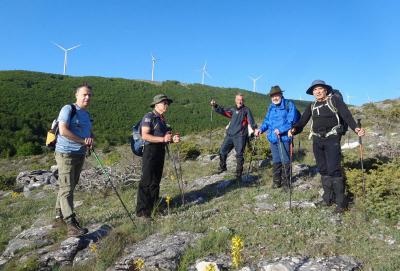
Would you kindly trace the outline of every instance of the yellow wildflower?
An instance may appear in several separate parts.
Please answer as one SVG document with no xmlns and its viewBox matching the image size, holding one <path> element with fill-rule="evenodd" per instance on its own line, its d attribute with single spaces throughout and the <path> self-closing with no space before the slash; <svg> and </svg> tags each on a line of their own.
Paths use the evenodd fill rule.
<svg viewBox="0 0 400 271">
<path fill-rule="evenodd" d="M 12 198 L 15 199 L 16 199 L 21 196 L 21 193 L 17 192 L 12 192 L 11 195 Z"/>
<path fill-rule="evenodd" d="M 232 265 L 236 268 L 238 268 L 242 260 L 241 257 L 241 253 L 244 247 L 244 243 L 242 239 L 238 236 L 236 235 L 232 238 L 231 243 L 232 241 L 231 249 L 232 261 Z"/>
<path fill-rule="evenodd" d="M 169 206 L 172 199 L 170 196 L 166 196 L 166 199 L 165 200 L 168 206 Z"/>
<path fill-rule="evenodd" d="M 169 216 L 170 212 L 170 203 L 172 199 L 170 196 L 166 196 L 166 199 L 165 200 L 167 204 L 168 214 Z"/>
<path fill-rule="evenodd" d="M 215 264 L 211 263 L 209 263 L 206 267 L 205 271 L 216 271 Z"/>
<path fill-rule="evenodd" d="M 89 248 L 92 253 L 96 253 L 97 251 L 97 245 L 92 243 L 92 244 L 89 245 Z"/>
<path fill-rule="evenodd" d="M 141 258 L 137 258 L 139 259 L 134 260 L 133 265 L 135 271 L 143 269 L 143 268 L 145 264 L 144 260 Z"/>
</svg>

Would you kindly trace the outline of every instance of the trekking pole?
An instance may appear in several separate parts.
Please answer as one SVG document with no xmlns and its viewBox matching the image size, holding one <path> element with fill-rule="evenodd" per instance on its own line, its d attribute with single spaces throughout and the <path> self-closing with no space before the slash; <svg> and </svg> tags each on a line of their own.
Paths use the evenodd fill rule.
<svg viewBox="0 0 400 271">
<path fill-rule="evenodd" d="M 135 228 L 136 226 L 136 225 L 133 219 L 126 206 L 122 200 L 116 188 L 111 180 L 111 178 L 110 176 L 104 167 L 103 163 L 101 161 L 96 153 L 92 147 L 91 150 L 93 153 L 104 174 L 106 175 L 110 184 L 122 205 L 128 215 L 134 226 Z"/>
<path fill-rule="evenodd" d="M 293 175 L 292 171 L 293 155 L 294 141 L 294 137 L 292 137 L 292 141 L 290 143 L 290 167 L 289 184 L 289 209 L 291 209 L 292 197 L 292 175 Z"/>
<path fill-rule="evenodd" d="M 365 200 L 365 178 L 364 173 L 363 156 L 363 147 L 362 138 L 363 137 L 359 136 L 359 143 L 360 157 L 360 161 L 362 173 L 362 189 L 364 198 Z M 361 127 L 361 119 L 357 119 L 357 124 L 360 129 Z"/>
<path fill-rule="evenodd" d="M 166 146 L 167 154 L 170 159 L 172 162 L 174 170 L 176 175 L 178 186 L 179 189 L 181 194 L 182 202 L 183 206 L 185 204 L 184 197 L 183 189 L 182 189 L 179 176 L 177 167 L 175 159 L 172 156 L 169 149 L 169 142 Z"/>
<path fill-rule="evenodd" d="M 252 164 L 252 161 L 254 153 L 254 146 L 255 142 L 251 143 L 251 139 L 250 138 L 248 139 L 249 143 L 248 143 L 250 146 L 251 152 L 249 164 L 246 177 L 246 181 L 250 180 L 249 179 L 249 175 Z"/>
<path fill-rule="evenodd" d="M 279 135 L 277 136 L 278 138 L 278 145 L 280 156 L 281 161 L 283 168 L 285 178 L 289 177 L 287 176 L 287 172 L 283 157 L 283 153 L 282 146 L 283 144 L 281 139 Z M 290 210 L 291 208 L 291 200 L 290 199 L 289 205 Z M 290 197 L 291 198 L 291 194 Z M 290 190 L 290 187 L 289 188 Z"/>
<path fill-rule="evenodd" d="M 213 122 L 213 111 L 214 111 L 212 106 L 211 105 L 210 118 L 210 128 L 209 137 L 210 151 L 211 153 L 212 147 L 212 134 L 213 124 L 212 126 Z"/>
<path fill-rule="evenodd" d="M 182 187 L 183 192 L 184 192 L 185 182 L 183 180 L 183 171 L 181 166 L 180 153 L 180 149 L 179 145 L 175 145 L 177 146 L 177 156 L 178 164 L 178 168 L 180 175 L 180 180 Z"/>
<path fill-rule="evenodd" d="M 300 155 L 301 141 L 300 137 L 299 136 L 298 141 L 297 155 L 297 159 L 299 159 Z M 294 145 L 294 141 L 293 139 L 293 143 Z"/>
</svg>

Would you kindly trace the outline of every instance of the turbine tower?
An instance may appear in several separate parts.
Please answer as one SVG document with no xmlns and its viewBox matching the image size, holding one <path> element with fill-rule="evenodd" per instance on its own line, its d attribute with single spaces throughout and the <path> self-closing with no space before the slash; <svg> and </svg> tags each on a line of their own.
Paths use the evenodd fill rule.
<svg viewBox="0 0 400 271">
<path fill-rule="evenodd" d="M 81 46 L 80 44 L 72 47 L 68 49 L 66 49 L 60 45 L 54 42 L 53 43 L 53 44 L 60 48 L 60 49 L 64 51 L 64 66 L 63 75 L 67 74 L 66 73 L 67 67 L 67 59 L 68 51 L 70 51 Z"/>
<path fill-rule="evenodd" d="M 256 92 L 256 81 L 260 79 L 263 75 L 261 75 L 256 78 L 254 78 L 250 76 L 249 77 L 253 82 L 253 92 Z"/>
<path fill-rule="evenodd" d="M 204 83 L 205 75 L 210 78 L 211 78 L 210 74 L 208 73 L 206 68 L 207 62 L 207 60 L 201 70 L 202 75 L 202 79 L 201 84 L 204 85 Z"/>
<path fill-rule="evenodd" d="M 151 53 L 152 63 L 152 77 L 151 81 L 154 81 L 154 77 L 155 63 L 160 59 L 158 59 L 152 54 Z"/>
</svg>

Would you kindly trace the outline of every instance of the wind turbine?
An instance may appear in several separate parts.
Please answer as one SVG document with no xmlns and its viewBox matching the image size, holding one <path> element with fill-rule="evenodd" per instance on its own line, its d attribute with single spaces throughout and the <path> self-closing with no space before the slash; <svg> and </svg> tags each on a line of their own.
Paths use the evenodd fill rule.
<svg viewBox="0 0 400 271">
<path fill-rule="evenodd" d="M 346 94 L 347 103 L 349 106 L 350 102 L 350 98 L 354 98 L 357 96 L 351 96 L 348 94 Z"/>
<path fill-rule="evenodd" d="M 60 45 L 54 42 L 53 43 L 53 44 L 60 48 L 60 49 L 64 51 L 64 66 L 63 75 L 67 74 L 66 73 L 67 65 L 67 59 L 68 51 L 70 51 L 81 46 L 80 44 L 72 47 L 68 49 L 66 49 Z"/>
<path fill-rule="evenodd" d="M 152 54 L 151 53 L 152 63 L 152 77 L 151 81 L 154 81 L 154 77 L 155 63 L 160 59 L 158 59 Z"/>
<path fill-rule="evenodd" d="M 249 77 L 253 82 L 253 92 L 256 92 L 256 81 L 260 79 L 263 75 L 261 75 L 256 78 L 254 78 L 250 76 Z"/>
<path fill-rule="evenodd" d="M 202 79 L 201 84 L 204 85 L 204 83 L 205 75 L 210 78 L 211 78 L 211 76 L 207 71 L 206 64 L 207 66 L 207 61 L 205 61 L 205 63 L 201 70 L 202 75 Z"/>
</svg>

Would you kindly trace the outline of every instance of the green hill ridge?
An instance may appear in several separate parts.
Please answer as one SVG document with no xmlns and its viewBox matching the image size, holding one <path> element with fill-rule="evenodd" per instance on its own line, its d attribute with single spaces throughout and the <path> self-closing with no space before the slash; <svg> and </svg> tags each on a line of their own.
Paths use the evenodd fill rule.
<svg viewBox="0 0 400 271">
<path fill-rule="evenodd" d="M 245 94 L 245 102 L 251 109 L 256 119 L 261 120 L 264 116 L 266 109 L 270 102 L 268 96 L 236 88 L 222 88 L 196 84 L 182 84 L 177 81 L 167 81 L 157 84 L 143 81 L 118 78 L 109 78 L 90 76 L 78 77 L 27 71 L 0 71 L 0 157 L 10 157 L 16 155 L 28 155 L 41 153 L 44 145 L 46 132 L 51 122 L 57 115 L 62 106 L 75 101 L 74 94 L 75 88 L 84 82 L 88 82 L 93 88 L 94 96 L 89 110 L 94 120 L 94 130 L 97 144 L 120 145 L 128 142 L 131 128 L 145 113 L 151 110 L 149 106 L 153 96 L 159 93 L 165 93 L 173 99 L 174 103 L 167 114 L 167 118 L 174 131 L 179 131 L 182 135 L 199 132 L 226 124 L 227 120 L 223 118 L 214 118 L 211 124 L 210 119 L 210 109 L 209 102 L 211 98 L 216 99 L 219 104 L 229 106 L 234 104 L 234 95 L 239 92 Z M 302 109 L 307 102 L 295 102 Z"/>
</svg>

